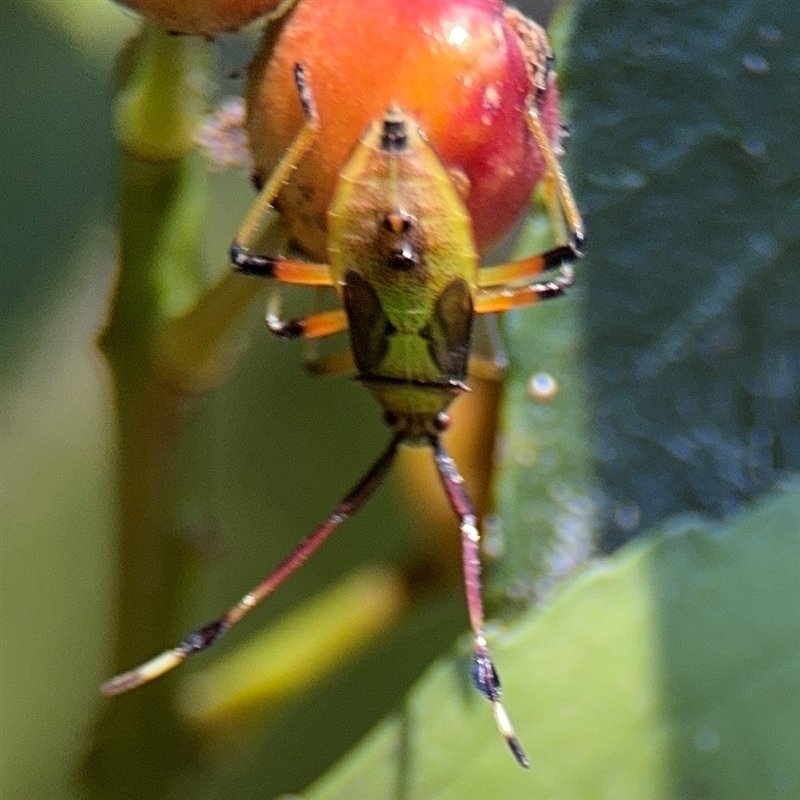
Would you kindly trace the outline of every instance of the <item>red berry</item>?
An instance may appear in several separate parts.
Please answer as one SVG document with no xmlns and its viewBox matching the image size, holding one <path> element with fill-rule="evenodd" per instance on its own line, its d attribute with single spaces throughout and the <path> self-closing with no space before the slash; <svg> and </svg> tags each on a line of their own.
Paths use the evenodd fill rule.
<svg viewBox="0 0 800 800">
<path fill-rule="evenodd" d="M 117 0 L 122 4 L 131 8 L 152 19 L 169 31 L 173 32 L 211 36 L 219 33 L 236 30 L 251 21 L 272 11 L 280 4 L 281 0 Z"/>
<path fill-rule="evenodd" d="M 543 176 L 544 163 L 524 120 L 527 99 L 541 83 L 540 110 L 548 135 L 555 136 L 559 121 L 555 83 L 547 78 L 541 51 L 550 54 L 544 32 L 497 0 L 300 0 L 276 37 L 270 31 L 249 70 L 247 93 L 249 136 L 257 178 L 266 179 L 304 123 L 293 78 L 294 64 L 302 63 L 319 111 L 320 135 L 280 195 L 278 205 L 295 240 L 316 259 L 326 257 L 326 215 L 341 168 L 366 127 L 393 103 L 415 118 L 464 192 L 478 246 L 485 248 L 506 233 L 521 214 L 537 181 Z"/>
</svg>

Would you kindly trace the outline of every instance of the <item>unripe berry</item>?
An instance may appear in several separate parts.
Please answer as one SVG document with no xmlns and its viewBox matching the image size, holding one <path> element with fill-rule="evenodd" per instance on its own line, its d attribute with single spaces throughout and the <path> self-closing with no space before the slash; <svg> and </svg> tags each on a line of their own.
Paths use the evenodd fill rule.
<svg viewBox="0 0 800 800">
<path fill-rule="evenodd" d="M 282 0 L 117 0 L 122 4 L 153 20 L 167 30 L 172 32 L 210 36 L 229 31 L 237 30 L 247 23 L 276 9 Z"/>
<path fill-rule="evenodd" d="M 546 65 L 549 48 L 544 31 L 495 0 L 300 0 L 278 34 L 269 31 L 249 70 L 247 90 L 248 130 L 257 180 L 266 179 L 305 122 L 292 76 L 295 64 L 302 63 L 319 112 L 320 135 L 279 196 L 278 206 L 294 238 L 313 258 L 324 259 L 326 247 L 326 214 L 342 165 L 369 124 L 394 103 L 418 122 L 464 195 L 478 246 L 483 250 L 507 232 L 521 214 L 544 171 L 544 162 L 524 119 L 529 98 L 539 95 L 539 111 L 549 136 L 556 137 L 559 124 L 556 87 Z"/>
</svg>

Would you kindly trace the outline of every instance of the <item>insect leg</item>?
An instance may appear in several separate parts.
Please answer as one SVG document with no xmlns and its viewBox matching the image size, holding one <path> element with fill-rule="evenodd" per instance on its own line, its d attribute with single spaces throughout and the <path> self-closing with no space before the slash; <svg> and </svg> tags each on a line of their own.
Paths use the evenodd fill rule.
<svg viewBox="0 0 800 800">
<path fill-rule="evenodd" d="M 508 360 L 502 340 L 496 315 L 487 314 L 476 317 L 472 335 L 472 344 L 468 364 L 468 375 L 484 380 L 498 382 L 502 380 L 508 367 Z"/>
<path fill-rule="evenodd" d="M 320 336 L 314 337 L 306 335 L 303 340 L 303 356 L 305 369 L 311 374 L 317 377 L 341 375 L 355 370 L 355 363 L 352 351 L 348 349 L 338 352 L 332 351 L 323 355 L 320 348 Z M 317 287 L 312 294 L 312 305 L 309 316 L 318 313 L 316 309 L 321 300 L 323 292 L 323 288 Z M 346 328 L 348 324 L 346 319 L 338 321 Z"/>
<path fill-rule="evenodd" d="M 281 255 L 269 255 L 251 252 L 235 241 L 231 248 L 231 263 L 236 271 L 256 277 L 273 278 L 283 283 L 308 286 L 334 286 L 329 265 L 325 264 L 318 264 L 297 260 L 289 259 Z"/>
<path fill-rule="evenodd" d="M 313 375 L 329 377 L 355 371 L 356 367 L 352 351 L 348 350 L 322 357 L 312 356 L 307 358 L 305 364 L 306 369 Z"/>
<path fill-rule="evenodd" d="M 282 339 L 294 339 L 298 338 L 315 339 L 331 335 L 346 330 L 348 326 L 348 321 L 344 309 L 336 309 L 314 313 L 308 316 L 286 320 L 281 317 L 281 292 L 277 288 L 272 294 L 269 301 L 266 318 L 266 322 L 270 332 Z"/>
<path fill-rule="evenodd" d="M 274 201 L 300 161 L 315 141 L 319 131 L 319 120 L 311 91 L 306 81 L 303 66 L 297 63 L 294 73 L 299 99 L 306 118 L 303 126 L 264 185 L 239 229 L 230 250 L 230 260 L 235 270 L 254 276 L 274 278 L 285 283 L 322 286 L 333 286 L 329 265 L 324 264 L 313 264 L 272 255 L 251 252 L 251 248 L 262 232 L 268 216 L 274 212 Z"/>
<path fill-rule="evenodd" d="M 540 300 L 549 299 L 563 295 L 574 283 L 574 274 L 571 268 L 564 266 L 552 279 L 519 286 L 503 286 L 479 289 L 474 300 L 474 313 L 479 314 L 492 313 L 506 311 L 513 308 L 532 304 Z"/>
<path fill-rule="evenodd" d="M 546 179 L 555 185 L 555 193 L 571 235 L 571 245 L 579 256 L 584 240 L 584 229 L 582 219 L 568 182 L 555 154 L 550 140 L 545 130 L 535 105 L 535 101 L 531 100 L 525 119 L 527 125 L 533 136 L 545 160 L 546 172 Z M 551 209 L 551 219 L 553 214 Z"/>
<path fill-rule="evenodd" d="M 558 267 L 575 260 L 580 257 L 580 253 L 570 244 L 555 247 L 545 252 L 503 264 L 481 267 L 479 271 L 478 280 L 478 288 L 504 287 L 509 284 L 519 283 L 530 280 L 542 272 Z"/>
<path fill-rule="evenodd" d="M 192 655 L 205 650 L 274 591 L 326 541 L 339 525 L 355 513 L 374 492 L 383 480 L 391 465 L 402 437 L 396 434 L 384 452 L 365 475 L 338 505 L 331 515 L 292 552 L 281 565 L 244 596 L 222 616 L 191 633 L 181 643 L 134 669 L 112 678 L 100 688 L 105 695 L 121 694 L 157 678 L 176 667 Z"/>
<path fill-rule="evenodd" d="M 274 201 L 298 163 L 309 149 L 318 135 L 319 121 L 312 94 L 306 82 L 303 67 L 299 63 L 295 67 L 295 77 L 299 98 L 306 117 L 306 122 L 268 179 L 238 232 L 230 250 L 230 260 L 235 270 L 253 276 L 275 279 L 281 283 L 319 287 L 332 287 L 334 283 L 329 265 L 310 263 L 277 255 L 252 252 L 251 245 L 263 231 L 267 218 L 274 210 Z M 271 332 L 281 338 L 318 338 L 347 329 L 346 314 L 339 310 L 314 314 L 304 318 L 283 320 L 280 315 L 281 297 L 278 289 L 272 294 L 267 315 L 267 324 Z"/>
<path fill-rule="evenodd" d="M 532 100 L 526 116 L 526 122 L 544 158 L 546 169 L 545 184 L 548 208 L 551 222 L 557 241 L 564 238 L 563 219 L 569 228 L 569 240 L 541 254 L 503 264 L 480 268 L 478 282 L 479 290 L 476 312 L 501 311 L 560 294 L 572 284 L 572 270 L 565 269 L 564 265 L 579 258 L 584 241 L 583 223 L 568 182 L 559 164 L 535 106 Z M 531 282 L 536 275 L 554 267 L 562 267 L 561 275 L 551 281 Z"/>
<path fill-rule="evenodd" d="M 460 521 L 466 598 L 473 638 L 474 655 L 471 676 L 474 685 L 492 704 L 498 729 L 506 741 L 518 763 L 524 767 L 529 767 L 529 762 L 515 734 L 509 718 L 500 700 L 501 690 L 500 682 L 489 651 L 484 632 L 484 620 L 480 578 L 479 534 L 475 509 L 463 486 L 463 480 L 455 463 L 445 450 L 438 437 L 431 437 L 430 442 L 434 449 L 437 468 L 450 504 Z"/>
</svg>

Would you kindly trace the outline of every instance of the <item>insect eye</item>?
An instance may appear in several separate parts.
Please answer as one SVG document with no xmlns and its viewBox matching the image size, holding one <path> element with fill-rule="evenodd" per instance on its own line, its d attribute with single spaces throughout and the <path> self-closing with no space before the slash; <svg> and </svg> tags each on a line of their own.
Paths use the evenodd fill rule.
<svg viewBox="0 0 800 800">
<path fill-rule="evenodd" d="M 396 235 L 407 233 L 412 226 L 412 220 L 408 215 L 397 212 L 390 212 L 385 215 L 383 221 L 383 226 L 385 230 Z"/>
</svg>

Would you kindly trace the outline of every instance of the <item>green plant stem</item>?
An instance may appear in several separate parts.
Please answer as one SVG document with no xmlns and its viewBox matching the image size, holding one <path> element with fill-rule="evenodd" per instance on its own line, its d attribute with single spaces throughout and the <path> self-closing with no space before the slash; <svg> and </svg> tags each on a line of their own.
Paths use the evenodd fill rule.
<svg viewBox="0 0 800 800">
<path fill-rule="evenodd" d="M 202 417 L 192 411 L 191 396 L 161 379 L 155 354 L 165 323 L 195 300 L 203 288 L 197 268 L 205 195 L 204 170 L 191 155 L 191 139 L 187 134 L 199 120 L 200 102 L 186 100 L 208 60 L 201 43 L 147 27 L 126 54 L 127 77 L 118 92 L 115 119 L 117 137 L 123 147 L 119 221 L 119 273 L 108 324 L 100 342 L 111 376 L 117 436 L 118 522 L 115 577 L 115 624 L 111 670 L 122 671 L 162 650 L 179 637 L 180 619 L 193 572 L 193 558 L 181 517 L 187 492 L 196 499 L 211 477 L 197 466 L 194 454 L 208 427 Z M 174 682 L 168 677 L 133 694 L 106 701 L 82 775 L 83 786 L 90 798 L 168 797 L 196 755 L 194 739 L 174 712 Z"/>
</svg>

